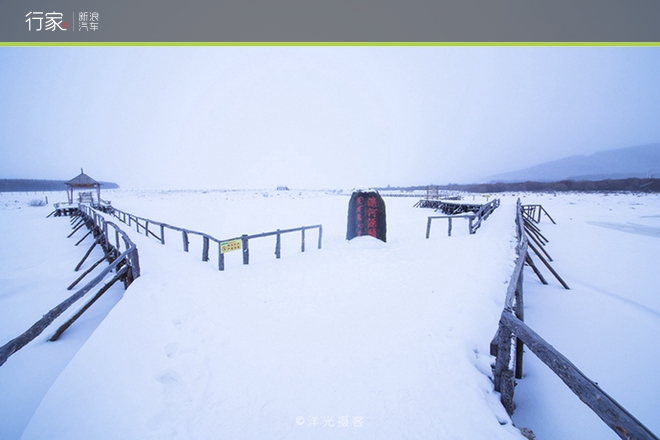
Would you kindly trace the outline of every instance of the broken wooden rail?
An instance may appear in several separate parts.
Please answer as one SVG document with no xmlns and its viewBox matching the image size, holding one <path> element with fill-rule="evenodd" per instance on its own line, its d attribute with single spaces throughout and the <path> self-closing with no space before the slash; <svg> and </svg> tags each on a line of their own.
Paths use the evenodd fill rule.
<svg viewBox="0 0 660 440">
<path fill-rule="evenodd" d="M 451 236 L 452 228 L 452 220 L 456 218 L 467 218 L 469 221 L 468 226 L 470 234 L 475 234 L 477 229 L 481 226 L 482 221 L 488 218 L 493 211 L 500 205 L 500 199 L 494 199 L 494 200 L 479 207 L 474 214 L 440 215 L 442 216 L 429 216 L 427 220 L 426 235 L 427 240 L 430 236 L 432 220 L 437 219 L 448 219 L 448 236 Z"/>
<path fill-rule="evenodd" d="M 473 214 L 465 214 L 461 215 L 453 215 L 433 216 L 429 216 L 427 220 L 426 235 L 426 239 L 430 238 L 432 220 L 439 219 L 448 219 L 448 236 L 451 236 L 452 230 L 452 223 L 453 219 L 461 218 L 465 218 L 469 219 L 469 231 L 472 231 L 472 223 L 474 219 L 475 215 Z"/>
<path fill-rule="evenodd" d="M 249 241 L 254 239 L 272 236 L 276 236 L 275 249 L 275 255 L 278 260 L 281 256 L 281 236 L 285 234 L 301 232 L 301 253 L 306 251 L 306 231 L 318 229 L 317 242 L 317 248 L 321 250 L 323 230 L 322 225 L 314 225 L 273 231 L 250 235 L 246 234 L 233 238 L 221 240 L 205 233 L 167 224 L 131 214 L 115 208 L 109 213 L 130 227 L 135 226 L 137 232 L 156 239 L 165 245 L 165 231 L 169 230 L 181 233 L 182 247 L 185 252 L 189 252 L 191 236 L 198 236 L 202 238 L 202 261 L 210 261 L 210 242 L 217 243 L 218 263 L 218 270 L 225 271 L 225 254 L 232 251 L 242 250 L 243 265 L 249 264 L 250 258 Z"/>
<path fill-rule="evenodd" d="M 527 204 L 523 206 L 523 214 L 526 219 L 530 219 L 536 223 L 540 223 L 542 214 L 544 214 L 551 220 L 553 224 L 557 224 L 556 223 L 549 213 L 544 209 L 542 205 L 538 204 Z"/>
<path fill-rule="evenodd" d="M 556 374 L 560 377 L 565 384 L 613 430 L 623 439 L 659 440 L 654 434 L 566 358 L 526 324 L 524 323 L 523 300 L 523 268 L 527 258 L 529 243 L 525 234 L 523 209 L 518 199 L 516 222 L 518 242 L 516 263 L 508 285 L 506 297 L 497 332 L 491 344 L 491 355 L 496 356 L 493 372 L 494 389 L 501 394 L 501 402 L 509 414 L 513 414 L 515 406 L 513 402 L 515 379 L 522 379 L 523 345 L 527 345 L 532 352 Z"/>
<path fill-rule="evenodd" d="M 544 212 L 553 223 L 556 224 L 552 218 L 541 205 L 520 205 L 518 209 L 520 210 L 519 221 L 522 233 L 529 239 L 529 248 L 565 289 L 570 290 L 570 287 L 550 264 L 553 260 L 545 248 L 546 244 L 550 241 L 541 233 L 540 227 L 534 222 L 539 223 L 541 218 L 540 213 Z M 541 272 L 537 267 L 532 257 L 532 253 L 527 253 L 526 257 L 526 262 L 533 270 L 539 279 L 544 284 L 549 284 L 543 276 Z M 538 217 L 531 218 L 529 212 L 538 213 Z M 532 206 L 532 210 L 527 208 Z"/>
<path fill-rule="evenodd" d="M 100 244 L 104 249 L 105 256 L 110 264 L 86 284 L 72 295 L 51 310 L 22 334 L 0 347 L 0 366 L 4 364 L 10 356 L 36 338 L 56 319 L 74 304 L 101 283 L 114 270 L 115 276 L 108 282 L 104 284 L 94 298 L 64 324 L 57 331 L 49 340 L 54 341 L 116 281 L 123 280 L 126 289 L 140 274 L 139 259 L 137 249 L 126 233 L 121 230 L 116 224 L 106 221 L 101 216 L 97 216 L 89 206 L 81 204 L 76 211 L 70 211 L 74 219 L 88 226 L 96 238 L 92 247 L 85 255 L 78 267 L 83 263 L 95 245 Z M 115 242 L 111 240 L 108 234 L 110 226 L 115 232 Z M 82 277 L 75 282 L 80 281 Z"/>
</svg>

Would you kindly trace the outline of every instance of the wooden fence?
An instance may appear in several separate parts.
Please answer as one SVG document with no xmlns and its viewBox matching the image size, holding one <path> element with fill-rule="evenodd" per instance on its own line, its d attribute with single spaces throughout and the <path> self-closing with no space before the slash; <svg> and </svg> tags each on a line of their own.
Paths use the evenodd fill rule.
<svg viewBox="0 0 660 440">
<path fill-rule="evenodd" d="M 181 234 L 182 247 L 185 252 L 189 252 L 191 236 L 199 236 L 202 240 L 202 261 L 209 261 L 211 241 L 217 245 L 218 253 L 218 270 L 225 271 L 225 253 L 234 250 L 242 250 L 243 265 L 249 264 L 250 256 L 249 241 L 254 239 L 272 236 L 276 237 L 275 246 L 275 255 L 278 260 L 281 256 L 281 235 L 297 232 L 301 232 L 301 253 L 306 251 L 306 231 L 318 229 L 317 242 L 317 248 L 321 250 L 323 232 L 322 225 L 314 225 L 273 231 L 250 235 L 246 234 L 232 238 L 220 240 L 208 234 L 171 225 L 131 214 L 114 208 L 110 214 L 131 227 L 135 226 L 137 232 L 156 239 L 164 245 L 166 240 L 165 231 L 170 230 Z"/>
<path fill-rule="evenodd" d="M 443 215 L 441 216 L 429 216 L 427 220 L 426 235 L 427 240 L 430 236 L 432 220 L 437 219 L 448 219 L 448 236 L 451 236 L 452 228 L 452 220 L 456 218 L 467 218 L 469 221 L 468 226 L 470 234 L 475 234 L 477 230 L 481 225 L 482 221 L 488 218 L 493 211 L 500 205 L 500 199 L 496 199 L 484 205 L 479 205 L 479 207 L 474 214 Z"/>
<path fill-rule="evenodd" d="M 91 280 L 76 292 L 47 313 L 24 333 L 10 341 L 0 348 L 0 366 L 4 364 L 10 356 L 36 338 L 57 318 L 76 302 L 104 281 L 107 276 L 114 271 L 114 275 L 109 281 L 104 283 L 94 297 L 63 325 L 56 332 L 49 340 L 54 342 L 71 325 L 102 295 L 116 282 L 122 280 L 126 289 L 140 274 L 139 259 L 137 249 L 126 233 L 121 230 L 116 224 L 107 221 L 97 214 L 88 206 L 80 204 L 78 211 L 73 213 L 72 222 L 74 226 L 74 234 L 82 225 L 87 226 L 95 238 L 92 247 L 87 251 L 75 270 L 78 270 L 96 245 L 101 245 L 104 251 L 104 258 L 89 269 L 70 286 L 69 290 L 84 278 L 95 267 L 103 260 L 107 260 L 110 264 Z M 114 241 L 110 238 L 109 231 L 111 227 L 114 231 Z"/>
<path fill-rule="evenodd" d="M 533 353 L 564 381 L 567 386 L 611 428 L 623 439 L 659 440 L 654 434 L 584 374 L 579 369 L 535 332 L 524 322 L 523 301 L 523 268 L 526 260 L 529 244 L 525 233 L 524 210 L 518 199 L 516 222 L 518 242 L 516 264 L 508 286 L 504 307 L 497 332 L 491 344 L 491 355 L 496 356 L 496 361 L 493 369 L 495 390 L 501 393 L 501 402 L 509 414 L 514 414 L 514 397 L 515 379 L 522 379 L 523 345 L 527 345 Z"/>
</svg>

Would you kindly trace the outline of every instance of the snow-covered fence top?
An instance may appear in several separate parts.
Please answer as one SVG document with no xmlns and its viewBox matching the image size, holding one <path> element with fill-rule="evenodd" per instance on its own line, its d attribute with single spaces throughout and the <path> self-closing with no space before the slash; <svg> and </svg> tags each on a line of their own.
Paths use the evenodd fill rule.
<svg viewBox="0 0 660 440">
<path fill-rule="evenodd" d="M 523 343 L 533 352 L 543 362 L 588 406 L 613 430 L 623 439 L 658 440 L 656 436 L 638 420 L 583 373 L 578 368 L 540 336 L 524 323 L 523 302 L 523 269 L 525 262 L 529 261 L 528 252 L 529 243 L 525 233 L 525 210 L 518 199 L 516 220 L 518 243 L 516 264 L 509 282 L 504 307 L 497 332 L 491 344 L 491 355 L 496 356 L 496 362 L 493 368 L 495 390 L 501 393 L 501 401 L 509 414 L 513 414 L 514 408 L 513 398 L 515 383 L 514 377 L 521 380 L 522 376 Z"/>
<path fill-rule="evenodd" d="M 250 260 L 249 240 L 272 236 L 276 237 L 275 248 L 275 255 L 278 260 L 281 256 L 281 235 L 296 232 L 301 232 L 301 252 L 305 252 L 306 246 L 306 231 L 317 229 L 317 248 L 321 250 L 323 230 L 322 225 L 313 225 L 287 229 L 279 229 L 274 231 L 255 234 L 247 234 L 227 239 L 218 239 L 206 233 L 171 225 L 135 215 L 113 208 L 110 214 L 126 224 L 130 227 L 134 224 L 138 233 L 143 232 L 146 236 L 150 236 L 165 244 L 165 230 L 167 229 L 181 233 L 183 250 L 189 253 L 190 245 L 190 236 L 198 236 L 202 238 L 202 261 L 210 261 L 210 242 L 217 243 L 218 265 L 218 270 L 223 271 L 225 267 L 225 253 L 241 250 L 243 264 L 248 265 Z"/>
<path fill-rule="evenodd" d="M 110 261 L 109 265 L 90 281 L 68 298 L 52 309 L 22 334 L 0 347 L 0 366 L 4 364 L 10 356 L 36 338 L 56 319 L 80 299 L 100 284 L 104 284 L 94 298 L 82 307 L 80 311 L 59 328 L 50 340 L 55 340 L 111 285 L 122 279 L 126 288 L 136 278 L 140 276 L 140 270 L 137 249 L 126 233 L 115 224 L 106 220 L 101 216 L 96 214 L 89 206 L 81 204 L 75 212 L 90 229 L 96 238 L 94 245 L 100 243 L 104 249 L 106 258 Z M 110 242 L 109 228 L 113 228 L 115 232 L 115 243 Z M 105 279 L 112 271 L 116 271 L 113 277 L 109 282 L 103 283 Z M 89 250 L 83 259 L 89 255 Z"/>
</svg>

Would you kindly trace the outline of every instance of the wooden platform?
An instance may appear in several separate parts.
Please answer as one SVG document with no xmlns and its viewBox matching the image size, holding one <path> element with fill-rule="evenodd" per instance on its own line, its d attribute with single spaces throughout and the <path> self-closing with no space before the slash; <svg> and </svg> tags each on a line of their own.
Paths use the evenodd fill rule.
<svg viewBox="0 0 660 440">
<path fill-rule="evenodd" d="M 464 203 L 456 201 L 440 200 L 422 199 L 414 205 L 414 207 L 435 209 L 445 214 L 450 215 L 462 214 L 464 213 L 471 212 L 476 213 L 484 204 Z"/>
<path fill-rule="evenodd" d="M 63 216 L 72 216 L 78 213 L 78 204 L 58 203 L 54 204 L 55 210 L 50 214 L 56 217 Z"/>
</svg>

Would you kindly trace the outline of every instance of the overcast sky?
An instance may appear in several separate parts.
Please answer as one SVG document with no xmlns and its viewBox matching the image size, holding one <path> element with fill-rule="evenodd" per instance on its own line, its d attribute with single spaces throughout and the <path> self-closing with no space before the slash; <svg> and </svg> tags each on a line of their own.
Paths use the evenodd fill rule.
<svg viewBox="0 0 660 440">
<path fill-rule="evenodd" d="M 83 168 L 94 179 L 115 182 L 125 188 L 273 188 L 281 183 L 294 188 L 347 188 L 369 186 L 463 183 L 482 181 L 485 177 L 576 154 L 660 142 L 660 47 L 108 47 L 1 47 L 0 52 L 0 178 L 71 179 Z"/>
</svg>

